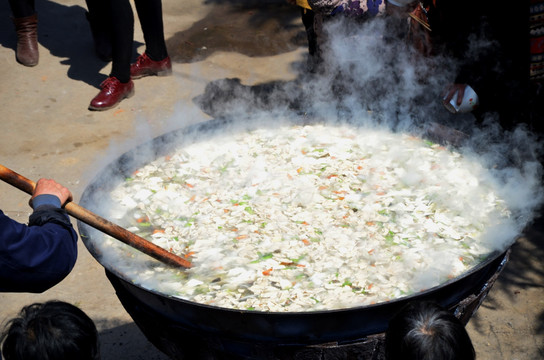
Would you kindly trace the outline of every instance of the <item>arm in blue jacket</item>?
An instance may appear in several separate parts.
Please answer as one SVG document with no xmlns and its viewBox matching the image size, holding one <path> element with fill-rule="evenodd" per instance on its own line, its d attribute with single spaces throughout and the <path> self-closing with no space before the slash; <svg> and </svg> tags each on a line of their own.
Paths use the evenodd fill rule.
<svg viewBox="0 0 544 360">
<path fill-rule="evenodd" d="M 77 236 L 64 209 L 62 209 L 59 198 L 53 195 L 39 195 L 33 199 L 34 212 L 30 216 L 28 226 L 11 219 L 0 210 L 0 292 L 27 292 L 40 293 L 54 286 L 67 276 L 75 264 L 77 256 Z"/>
</svg>

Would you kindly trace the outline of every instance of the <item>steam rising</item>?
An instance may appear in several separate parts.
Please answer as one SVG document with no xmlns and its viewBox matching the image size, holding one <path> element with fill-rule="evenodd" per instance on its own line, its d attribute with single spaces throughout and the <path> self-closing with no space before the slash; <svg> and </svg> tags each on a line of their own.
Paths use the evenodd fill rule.
<svg viewBox="0 0 544 360">
<path fill-rule="evenodd" d="M 220 137 L 222 132 L 239 130 L 250 122 L 252 126 L 274 126 L 284 122 L 324 121 L 331 122 L 348 122 L 357 126 L 372 128 L 387 128 L 393 131 L 409 132 L 422 136 L 438 136 L 446 134 L 446 141 L 466 157 L 475 158 L 488 169 L 493 182 L 497 184 L 499 196 L 505 200 L 512 215 L 510 221 L 496 226 L 482 240 L 498 250 L 505 250 L 537 215 L 535 211 L 542 204 L 543 196 L 541 186 L 542 168 L 538 160 L 542 150 L 537 137 L 522 125 L 510 131 L 502 130 L 495 120 L 494 114 L 488 114 L 484 122 L 478 125 L 472 115 L 452 115 L 441 105 L 442 91 L 455 78 L 456 64 L 450 59 L 439 57 L 421 59 L 402 39 L 395 36 L 402 24 L 383 19 L 374 19 L 356 27 L 340 21 L 328 24 L 329 46 L 325 54 L 325 67 L 320 74 L 306 74 L 303 70 L 295 81 L 246 86 L 239 79 L 225 79 L 210 83 L 203 94 L 194 101 L 212 117 L 229 119 L 214 136 Z M 157 155 L 157 143 L 139 147 L 126 162 L 120 162 L 127 169 L 137 169 L 143 159 L 152 159 Z M 176 145 L 196 141 L 205 128 L 196 126 L 175 140 Z M 116 254 L 101 249 L 96 252 L 109 257 L 100 260 L 105 264 L 117 264 Z M 186 111 L 179 111 L 168 124 L 187 124 Z M 115 207 L 105 197 L 98 197 L 99 204 L 90 205 L 98 209 Z M 417 181 L 416 174 L 406 174 L 406 182 Z M 131 149 L 120 147 L 113 152 L 118 154 Z M 163 139 L 169 147 L 173 139 L 167 136 Z M 450 199 L 452 206 L 462 207 L 467 204 L 456 204 L 454 199 Z M 100 243 L 95 232 L 92 243 Z M 477 212 L 477 204 L 471 204 L 470 209 Z M 483 39 L 482 46 L 489 46 L 488 42 Z M 420 278 L 422 284 L 430 280 Z M 101 178 L 106 184 L 111 180 Z M 437 135 L 437 129 L 444 131 Z M 167 283 L 158 286 L 168 287 Z"/>
<path fill-rule="evenodd" d="M 293 83 L 277 83 L 265 85 L 243 86 L 238 79 L 222 80 L 209 84 L 207 90 L 198 100 L 203 109 L 214 115 L 244 117 L 250 114 L 254 119 L 263 118 L 264 123 L 269 123 L 268 116 L 294 118 L 303 117 L 331 122 L 346 121 L 357 125 L 372 126 L 384 126 L 396 131 L 405 131 L 427 136 L 436 136 L 455 146 L 465 155 L 477 157 L 484 163 L 503 186 L 502 196 L 506 198 L 517 219 L 514 231 L 519 233 L 535 216 L 534 211 L 542 204 L 543 196 L 541 185 L 542 169 L 539 159 L 543 150 L 539 138 L 523 125 L 507 131 L 500 127 L 495 113 L 486 114 L 483 123 L 478 123 L 472 114 L 450 114 L 443 106 L 441 101 L 445 87 L 454 81 L 457 65 L 453 59 L 438 55 L 431 58 L 423 58 L 398 35 L 405 24 L 391 19 L 377 18 L 355 26 L 353 22 L 347 22 L 343 19 L 326 24 L 329 48 L 325 49 L 325 65 L 318 74 L 302 75 Z M 476 60 L 478 55 L 492 47 L 492 42 L 475 34 L 472 38 L 470 55 Z"/>
</svg>

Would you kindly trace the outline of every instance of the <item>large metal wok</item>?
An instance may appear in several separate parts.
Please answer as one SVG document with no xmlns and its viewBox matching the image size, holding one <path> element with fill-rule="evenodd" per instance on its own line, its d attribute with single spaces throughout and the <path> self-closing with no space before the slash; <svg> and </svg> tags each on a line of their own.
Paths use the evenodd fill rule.
<svg viewBox="0 0 544 360">
<path fill-rule="evenodd" d="M 380 335 L 386 330 L 389 319 L 407 302 L 416 299 L 431 299 L 452 310 L 466 323 L 480 304 L 508 259 L 508 251 L 495 253 L 463 275 L 438 286 L 413 295 L 384 303 L 338 310 L 309 312 L 281 313 L 235 310 L 204 305 L 177 298 L 140 286 L 127 277 L 112 262 L 107 261 L 99 245 L 104 236 L 84 223 L 78 222 L 78 227 L 84 243 L 93 256 L 105 267 L 108 278 L 114 287 L 121 302 L 143 332 L 154 345 L 174 359 L 265 359 L 344 358 L 377 359 L 382 357 Z M 86 188 L 80 201 L 83 206 L 99 213 L 110 190 L 135 170 L 153 159 L 166 154 L 180 144 L 191 142 L 203 134 L 207 136 L 219 136 L 236 123 L 228 120 L 212 120 L 165 134 L 124 154 L 102 170 Z M 244 122 L 243 127 L 262 126 Z"/>
</svg>

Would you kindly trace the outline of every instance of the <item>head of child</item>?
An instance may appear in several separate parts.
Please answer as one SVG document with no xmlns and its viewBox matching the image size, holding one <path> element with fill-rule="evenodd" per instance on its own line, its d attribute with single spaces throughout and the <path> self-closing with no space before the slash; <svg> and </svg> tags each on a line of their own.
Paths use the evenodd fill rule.
<svg viewBox="0 0 544 360">
<path fill-rule="evenodd" d="M 93 321 L 80 309 L 73 305 L 59 301 L 50 301 L 45 303 L 37 303 L 26 306 L 20 311 L 19 316 L 10 320 L 0 338 L 2 345 L 2 354 L 5 360 L 66 360 L 71 359 L 96 360 L 100 358 L 97 329 Z"/>
<path fill-rule="evenodd" d="M 471 360 L 475 359 L 475 352 L 469 336 L 463 324 L 450 312 L 433 302 L 423 301 L 419 302 L 411 302 L 401 309 L 390 321 L 385 340 L 385 351 L 387 360 Z"/>
</svg>

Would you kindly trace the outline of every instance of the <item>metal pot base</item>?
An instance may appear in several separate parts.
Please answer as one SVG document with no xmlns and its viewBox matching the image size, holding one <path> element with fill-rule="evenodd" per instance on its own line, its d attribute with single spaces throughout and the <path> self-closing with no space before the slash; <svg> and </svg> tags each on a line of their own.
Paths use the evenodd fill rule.
<svg viewBox="0 0 544 360">
<path fill-rule="evenodd" d="M 285 344 L 280 341 L 276 342 L 261 342 L 250 339 L 241 339 L 238 335 L 232 336 L 228 331 L 224 331 L 220 334 L 202 329 L 195 330 L 181 324 L 166 313 L 161 313 L 162 309 L 147 305 L 145 299 L 132 293 L 136 287 L 106 270 L 106 275 L 116 291 L 119 300 L 149 341 L 161 351 L 171 358 L 178 360 L 302 360 L 308 359 L 333 360 L 351 359 L 368 360 L 385 360 L 384 349 L 385 333 L 370 334 L 356 340 L 342 340 L 320 344 L 299 344 L 295 343 Z M 470 294 L 449 309 L 466 325 L 477 310 L 489 292 L 508 261 L 511 249 L 504 254 L 496 269 L 483 285 L 478 293 Z M 166 308 L 169 302 L 165 300 L 163 304 Z"/>
</svg>

